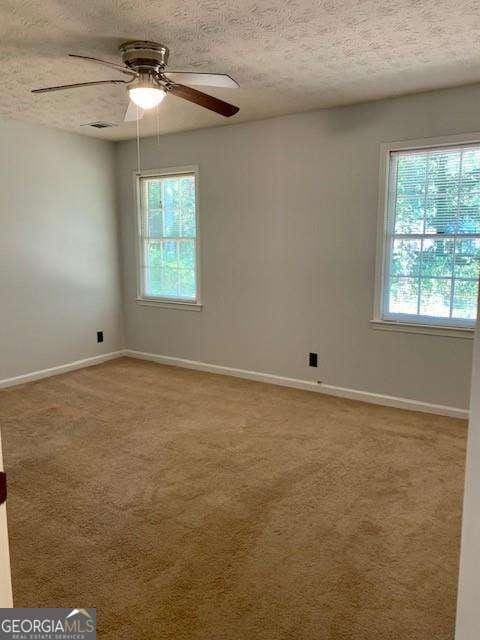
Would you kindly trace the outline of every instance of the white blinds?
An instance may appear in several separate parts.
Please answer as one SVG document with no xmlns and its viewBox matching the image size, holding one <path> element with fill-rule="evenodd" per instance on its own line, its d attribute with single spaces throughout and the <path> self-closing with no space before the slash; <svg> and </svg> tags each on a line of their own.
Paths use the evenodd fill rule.
<svg viewBox="0 0 480 640">
<path fill-rule="evenodd" d="M 405 319 L 436 324 L 472 325 L 476 318 L 480 249 L 480 146 L 463 146 L 391 153 L 388 205 L 388 219 L 386 277 L 384 289 L 384 318 L 400 320 Z"/>
</svg>

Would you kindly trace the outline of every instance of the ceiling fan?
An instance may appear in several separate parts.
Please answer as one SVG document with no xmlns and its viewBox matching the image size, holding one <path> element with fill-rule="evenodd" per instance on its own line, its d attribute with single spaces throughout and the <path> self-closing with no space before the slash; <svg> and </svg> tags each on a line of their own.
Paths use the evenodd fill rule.
<svg viewBox="0 0 480 640">
<path fill-rule="evenodd" d="M 108 84 L 125 84 L 130 100 L 123 120 L 128 121 L 140 119 L 144 115 L 144 111 L 155 108 L 169 93 L 215 112 L 225 117 L 231 117 L 239 111 L 239 107 L 186 85 L 198 85 L 229 88 L 239 88 L 238 83 L 227 74 L 198 73 L 178 71 L 167 71 L 169 49 L 162 44 L 146 41 L 128 41 L 119 46 L 123 64 L 119 64 L 91 57 L 69 54 L 73 58 L 104 65 L 130 76 L 129 80 L 113 79 L 63 85 L 32 90 L 32 93 L 43 93 L 88 86 Z"/>
</svg>

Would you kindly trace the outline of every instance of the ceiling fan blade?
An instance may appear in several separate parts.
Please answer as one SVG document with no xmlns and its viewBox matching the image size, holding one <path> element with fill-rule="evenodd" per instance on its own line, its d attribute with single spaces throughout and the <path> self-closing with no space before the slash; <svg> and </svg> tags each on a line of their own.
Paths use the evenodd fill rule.
<svg viewBox="0 0 480 640">
<path fill-rule="evenodd" d="M 131 101 L 130 101 L 125 113 L 124 120 L 126 122 L 132 121 L 136 121 L 142 119 L 144 115 L 144 110 L 139 107 Z"/>
<path fill-rule="evenodd" d="M 229 88 L 238 88 L 239 84 L 230 76 L 226 74 L 198 73 L 194 72 L 172 71 L 168 71 L 163 74 L 171 81 L 184 83 L 188 85 L 198 85 L 218 87 Z"/>
<path fill-rule="evenodd" d="M 82 87 L 98 85 L 109 84 L 128 84 L 128 81 L 122 80 L 104 80 L 100 81 L 96 81 L 80 83 L 63 85 L 51 87 L 35 89 L 30 92 L 34 93 L 43 93 L 68 89 Z"/>
<path fill-rule="evenodd" d="M 75 54 L 68 54 L 70 57 L 78 59 L 101 64 L 115 69 L 121 72 L 131 76 L 136 76 L 139 74 L 134 71 L 127 68 L 126 66 L 108 61 L 106 61 L 92 57 L 83 56 Z"/>
<path fill-rule="evenodd" d="M 172 94 L 215 112 L 225 117 L 231 117 L 239 111 L 239 107 L 235 106 L 217 98 L 199 91 L 190 87 L 180 84 L 167 85 L 167 91 Z"/>
</svg>

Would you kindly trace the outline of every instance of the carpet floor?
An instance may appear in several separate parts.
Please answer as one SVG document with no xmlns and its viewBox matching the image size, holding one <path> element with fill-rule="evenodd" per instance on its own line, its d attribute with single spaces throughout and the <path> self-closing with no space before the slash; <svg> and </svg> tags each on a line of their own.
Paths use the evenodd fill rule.
<svg viewBox="0 0 480 640">
<path fill-rule="evenodd" d="M 9 481 L 8 513 L 15 606 L 96 607 L 100 640 L 453 640 L 466 437 L 465 421 L 381 407 L 297 390 L 122 358 L 108 363 L 0 391 L 0 411 L 5 463 Z"/>
</svg>

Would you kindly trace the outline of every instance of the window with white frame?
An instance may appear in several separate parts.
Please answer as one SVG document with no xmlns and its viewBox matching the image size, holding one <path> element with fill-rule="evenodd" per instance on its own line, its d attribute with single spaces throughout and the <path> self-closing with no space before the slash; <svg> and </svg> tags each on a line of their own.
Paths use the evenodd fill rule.
<svg viewBox="0 0 480 640">
<path fill-rule="evenodd" d="M 139 273 L 139 298 L 143 300 L 172 303 L 199 304 L 199 262 L 197 196 L 197 168 L 168 169 L 154 174 L 141 174 L 138 178 L 139 225 L 138 223 L 140 264 Z"/>
<path fill-rule="evenodd" d="M 480 250 L 480 144 L 461 145 L 389 151 L 387 190 L 385 201 L 384 249 L 381 290 L 379 297 L 379 320 L 412 324 L 466 328 L 472 327 L 476 322 Z"/>
</svg>

